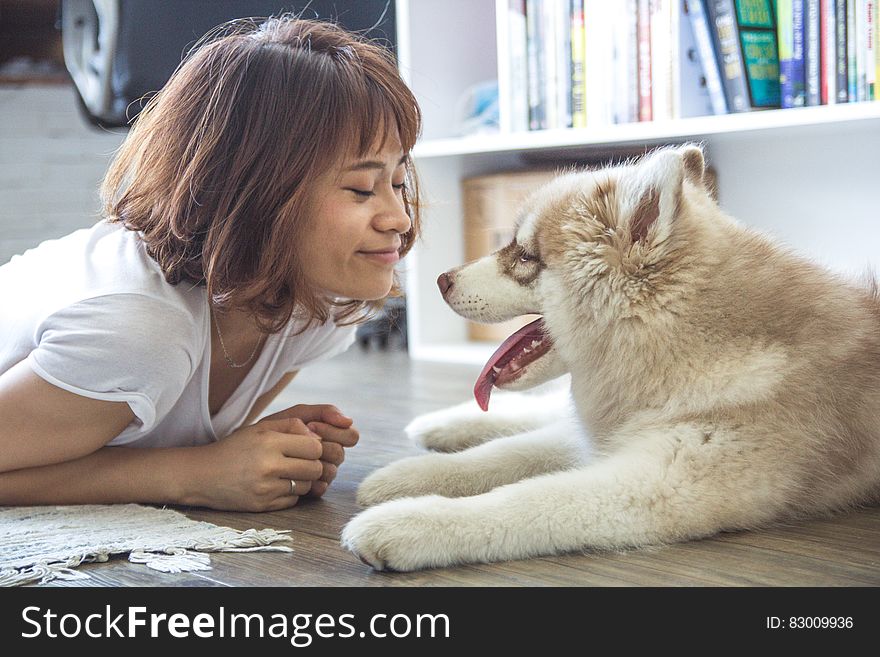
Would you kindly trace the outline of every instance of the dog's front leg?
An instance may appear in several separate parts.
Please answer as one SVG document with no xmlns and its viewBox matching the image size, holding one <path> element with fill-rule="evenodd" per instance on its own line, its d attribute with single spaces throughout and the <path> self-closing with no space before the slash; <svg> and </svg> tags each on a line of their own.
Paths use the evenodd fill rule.
<svg viewBox="0 0 880 657">
<path fill-rule="evenodd" d="M 668 543 L 708 536 L 721 530 L 759 525 L 782 513 L 789 481 L 771 469 L 762 469 L 760 460 L 745 463 L 737 455 L 743 446 L 734 441 L 726 449 L 711 441 L 703 443 L 703 431 L 686 429 L 645 444 L 644 448 L 609 457 L 584 468 L 540 476 L 497 488 L 483 495 L 461 498 L 429 496 L 396 500 L 371 508 L 356 517 L 343 529 L 343 544 L 375 568 L 404 571 L 473 562 L 493 562 L 590 549 L 616 549 Z"/>
<path fill-rule="evenodd" d="M 589 441 L 582 435 L 574 420 L 561 420 L 549 426 L 526 433 L 494 441 L 452 454 L 429 454 L 401 459 L 369 475 L 359 487 L 357 498 L 361 506 L 370 506 L 396 498 L 438 494 L 448 497 L 457 497 L 481 494 L 499 486 L 542 474 L 580 466 L 587 461 L 590 451 Z"/>
<path fill-rule="evenodd" d="M 492 400 L 489 412 L 484 412 L 472 401 L 422 415 L 414 419 L 404 430 L 412 441 L 428 449 L 441 452 L 456 452 L 476 446 L 497 438 L 519 434 L 549 425 L 573 413 L 569 390 L 561 387 L 554 392 L 543 394 L 496 393 Z"/>
</svg>

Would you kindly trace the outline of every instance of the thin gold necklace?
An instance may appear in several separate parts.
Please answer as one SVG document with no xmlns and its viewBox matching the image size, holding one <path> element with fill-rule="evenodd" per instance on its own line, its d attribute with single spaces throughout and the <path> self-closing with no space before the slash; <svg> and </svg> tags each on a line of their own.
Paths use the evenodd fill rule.
<svg viewBox="0 0 880 657">
<path fill-rule="evenodd" d="M 256 354 L 263 340 L 262 335 L 258 340 L 255 345 L 253 350 L 247 360 L 242 363 L 235 363 L 231 357 L 230 357 L 223 340 L 222 334 L 219 327 L 219 323 L 216 318 L 216 315 L 212 312 L 212 317 L 215 325 L 225 361 L 228 366 L 236 369 L 244 367 L 252 361 Z"/>
</svg>

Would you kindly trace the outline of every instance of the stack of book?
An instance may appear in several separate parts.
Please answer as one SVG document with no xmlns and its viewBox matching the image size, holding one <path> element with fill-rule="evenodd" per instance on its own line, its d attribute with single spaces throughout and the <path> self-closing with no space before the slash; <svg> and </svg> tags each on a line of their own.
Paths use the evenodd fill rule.
<svg viewBox="0 0 880 657">
<path fill-rule="evenodd" d="M 876 48 L 878 0 L 777 0 L 782 107 L 795 107 L 875 100 L 880 99 L 880 91 L 875 83 L 880 75 L 880 49 Z"/>
<path fill-rule="evenodd" d="M 687 117 L 774 108 L 873 100 L 878 98 L 877 79 L 880 75 L 880 48 L 875 48 L 877 0 L 566 0 L 498 0 L 499 94 L 502 132 L 599 126 L 640 121 L 662 121 Z"/>
</svg>

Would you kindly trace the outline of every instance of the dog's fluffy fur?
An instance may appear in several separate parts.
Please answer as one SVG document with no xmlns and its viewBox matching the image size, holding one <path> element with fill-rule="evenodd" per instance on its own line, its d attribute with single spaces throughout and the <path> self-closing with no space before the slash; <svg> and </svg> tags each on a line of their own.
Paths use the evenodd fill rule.
<svg viewBox="0 0 880 657">
<path fill-rule="evenodd" d="M 681 541 L 877 501 L 880 490 L 880 300 L 875 282 L 863 285 L 846 282 L 726 217 L 705 188 L 703 152 L 695 146 L 662 149 L 628 165 L 563 175 L 535 193 L 522 211 L 514 242 L 490 256 L 448 272 L 446 300 L 455 312 L 479 321 L 499 321 L 527 313 L 540 313 L 554 347 L 506 385 L 511 388 L 529 387 L 569 372 L 572 404 L 553 406 L 535 395 L 498 394 L 488 415 L 471 403 L 416 419 L 406 430 L 425 447 L 447 452 L 403 459 L 370 475 L 359 488 L 359 502 L 372 507 L 354 518 L 343 530 L 343 543 L 374 567 L 401 570 L 523 558 L 586 549 L 615 549 Z"/>
</svg>

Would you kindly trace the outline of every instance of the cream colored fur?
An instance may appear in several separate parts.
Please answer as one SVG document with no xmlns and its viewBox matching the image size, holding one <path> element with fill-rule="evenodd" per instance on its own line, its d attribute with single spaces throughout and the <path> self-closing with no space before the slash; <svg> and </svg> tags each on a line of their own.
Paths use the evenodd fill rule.
<svg viewBox="0 0 880 657">
<path fill-rule="evenodd" d="M 486 415 L 473 403 L 415 419 L 406 431 L 426 448 L 448 452 L 404 459 L 370 475 L 359 488 L 358 501 L 371 506 L 345 526 L 342 543 L 375 568 L 402 570 L 524 558 L 590 549 L 618 549 L 677 542 L 875 502 L 880 494 L 880 303 L 875 284 L 848 283 L 725 216 L 703 186 L 703 154 L 696 146 L 659 150 L 627 166 L 563 175 L 535 194 L 524 208 L 515 243 L 486 258 L 449 272 L 454 282 L 445 299 L 458 313 L 483 321 L 498 321 L 529 312 L 541 313 L 555 346 L 543 368 L 539 360 L 527 375 L 530 386 L 568 370 L 571 376 L 570 413 L 564 399 L 549 407 L 545 398 L 497 393 Z"/>
</svg>

